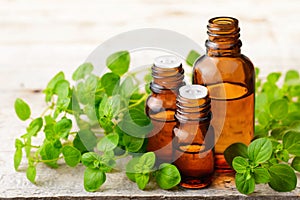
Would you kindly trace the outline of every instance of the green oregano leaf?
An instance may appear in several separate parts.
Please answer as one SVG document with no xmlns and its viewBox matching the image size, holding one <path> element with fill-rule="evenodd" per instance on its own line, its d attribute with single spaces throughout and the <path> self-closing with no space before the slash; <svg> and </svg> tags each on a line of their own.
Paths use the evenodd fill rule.
<svg viewBox="0 0 300 200">
<path fill-rule="evenodd" d="M 165 189 L 170 189 L 174 187 L 180 183 L 181 179 L 180 173 L 177 168 L 173 165 L 171 164 L 165 163 L 160 165 L 155 177 L 156 179 L 156 181 L 160 188 Z"/>
<path fill-rule="evenodd" d="M 77 81 L 81 79 L 84 79 L 85 77 L 86 76 L 92 72 L 94 67 L 93 66 L 91 63 L 84 63 L 78 67 L 75 71 L 72 76 L 72 79 L 75 81 Z"/>
<path fill-rule="evenodd" d="M 136 173 L 135 176 L 135 180 L 138 186 L 138 188 L 142 190 L 145 189 L 145 188 L 148 183 L 150 178 L 148 173 L 144 174 L 145 173 Z"/>
<path fill-rule="evenodd" d="M 248 147 L 248 155 L 250 160 L 257 164 L 260 163 L 267 161 L 271 157 L 272 153 L 272 144 L 270 140 L 266 138 L 261 138 L 254 140 Z"/>
<path fill-rule="evenodd" d="M 241 143 L 235 143 L 231 145 L 224 151 L 224 156 L 227 163 L 232 167 L 232 162 L 235 157 L 240 156 L 246 158 L 248 158 L 247 147 L 245 144 Z"/>
<path fill-rule="evenodd" d="M 297 156 L 300 156 L 300 132 L 294 131 L 288 131 L 283 137 L 283 145 L 284 149 L 285 149 L 291 154 L 293 154 Z"/>
<path fill-rule="evenodd" d="M 16 148 L 16 150 L 14 156 L 14 167 L 16 171 L 17 171 L 19 167 L 22 160 L 22 148 Z"/>
<path fill-rule="evenodd" d="M 136 181 L 135 178 L 135 176 L 136 172 L 135 167 L 138 163 L 139 159 L 139 157 L 135 157 L 133 158 L 127 163 L 126 168 L 126 174 L 129 179 L 130 180 L 134 182 Z"/>
<path fill-rule="evenodd" d="M 197 51 L 193 50 L 191 50 L 188 55 L 186 59 L 186 63 L 190 66 L 193 66 L 194 62 L 201 56 Z"/>
<path fill-rule="evenodd" d="M 254 168 L 253 172 L 254 174 L 255 183 L 259 184 L 262 183 L 268 183 L 270 179 L 270 175 L 267 169 L 265 168 L 257 167 L 259 168 Z"/>
<path fill-rule="evenodd" d="M 246 174 L 236 173 L 235 177 L 235 181 L 236 185 L 238 191 L 244 194 L 250 194 L 254 192 L 255 188 L 255 179 L 251 176 L 250 175 L 245 173 Z"/>
<path fill-rule="evenodd" d="M 86 191 L 93 192 L 97 191 L 106 180 L 106 176 L 105 173 L 104 173 L 98 169 L 86 168 L 84 172 L 84 187 Z"/>
<path fill-rule="evenodd" d="M 118 134 L 112 133 L 110 134 L 109 134 L 100 139 L 100 140 L 97 145 L 97 149 L 100 151 L 106 152 L 107 151 L 112 151 L 118 144 L 119 138 Z"/>
<path fill-rule="evenodd" d="M 65 76 L 63 72 L 60 72 L 54 76 L 49 82 L 46 88 L 43 92 L 46 94 L 45 101 L 47 102 L 51 101 L 51 99 L 54 93 L 54 90 L 55 86 L 57 83 L 58 82 L 65 79 Z"/>
<path fill-rule="evenodd" d="M 35 183 L 36 173 L 36 168 L 35 166 L 31 166 L 31 165 L 27 168 L 26 172 L 26 176 L 29 181 L 33 183 Z"/>
<path fill-rule="evenodd" d="M 64 80 L 61 80 L 57 82 L 54 89 L 54 93 L 60 98 L 64 98 L 68 96 L 69 94 L 69 85 L 70 85 L 68 81 Z"/>
<path fill-rule="evenodd" d="M 299 157 L 295 157 L 292 162 L 291 166 L 297 171 L 300 172 L 300 157 L 298 156 Z"/>
<path fill-rule="evenodd" d="M 278 99 L 280 100 L 276 100 L 272 102 L 269 109 L 270 109 L 270 112 L 273 118 L 279 120 L 283 119 L 287 116 L 288 112 L 288 102 L 284 99 Z"/>
<path fill-rule="evenodd" d="M 103 75 L 101 79 L 101 85 L 104 87 L 105 91 L 108 96 L 111 96 L 114 90 L 114 89 L 118 87 L 120 82 L 120 76 L 114 73 L 107 73 Z"/>
<path fill-rule="evenodd" d="M 62 150 L 62 151 L 64 158 L 65 161 L 68 166 L 73 167 L 74 167 L 80 162 L 81 158 L 81 152 L 77 149 L 71 146 L 64 146 Z"/>
<path fill-rule="evenodd" d="M 274 165 L 269 168 L 270 178 L 269 186 L 273 189 L 279 192 L 286 192 L 294 190 L 296 187 L 297 179 L 296 175 L 294 171 L 290 166 L 283 164 L 277 164 L 275 165 Z"/>
<path fill-rule="evenodd" d="M 239 156 L 238 156 L 234 158 L 232 164 L 232 165 L 234 169 L 237 173 L 246 173 L 248 169 L 249 165 L 248 160 L 243 157 Z"/>
<path fill-rule="evenodd" d="M 30 118 L 31 112 L 29 105 L 24 101 L 22 99 L 18 98 L 15 101 L 15 102 L 14 106 L 15 110 L 16 113 L 20 120 L 24 121 Z"/>
<path fill-rule="evenodd" d="M 122 75 L 126 73 L 128 71 L 130 62 L 130 56 L 128 51 L 120 51 L 115 53 L 114 53 L 107 58 L 106 63 L 107 67 L 114 73 L 121 76 Z"/>
</svg>

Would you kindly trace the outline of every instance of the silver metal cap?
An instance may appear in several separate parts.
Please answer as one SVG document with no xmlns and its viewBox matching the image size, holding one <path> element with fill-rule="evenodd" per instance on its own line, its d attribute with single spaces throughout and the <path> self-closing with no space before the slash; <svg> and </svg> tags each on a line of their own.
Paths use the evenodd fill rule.
<svg viewBox="0 0 300 200">
<path fill-rule="evenodd" d="M 171 55 L 164 55 L 166 56 L 161 56 L 154 59 L 154 64 L 156 67 L 163 68 L 175 68 L 180 66 L 181 64 L 180 60 L 175 56 Z"/>
<path fill-rule="evenodd" d="M 183 98 L 190 99 L 200 99 L 205 98 L 208 94 L 208 90 L 205 86 L 199 85 L 188 85 L 180 87 L 179 91 L 179 95 L 183 97 Z"/>
</svg>

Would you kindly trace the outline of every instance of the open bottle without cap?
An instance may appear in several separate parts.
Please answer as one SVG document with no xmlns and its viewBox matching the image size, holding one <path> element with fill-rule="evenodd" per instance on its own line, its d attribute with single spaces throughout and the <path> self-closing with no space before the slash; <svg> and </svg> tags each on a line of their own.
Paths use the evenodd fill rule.
<svg viewBox="0 0 300 200">
<path fill-rule="evenodd" d="M 176 103 L 177 107 L 175 117 L 177 121 L 176 125 L 173 130 L 173 147 L 174 151 L 173 156 L 174 163 L 179 170 L 181 175 L 181 181 L 180 186 L 190 189 L 197 189 L 204 188 L 210 185 L 212 180 L 212 176 L 214 171 L 214 154 L 213 150 L 214 144 L 214 131 L 210 123 L 212 117 L 211 110 L 211 101 L 208 95 L 208 91 L 206 87 L 199 85 L 187 85 L 180 88 Z"/>
<path fill-rule="evenodd" d="M 206 42 L 207 53 L 196 61 L 193 70 L 193 83 L 207 86 L 210 94 L 212 111 L 213 116 L 212 123 L 216 133 L 215 158 L 215 163 L 217 171 L 222 172 L 227 172 L 232 170 L 224 159 L 223 152 L 231 144 L 238 142 L 249 144 L 253 137 L 254 131 L 254 94 L 255 74 L 253 65 L 249 59 L 241 53 L 240 49 L 242 45 L 240 38 L 240 30 L 237 19 L 228 17 L 218 17 L 209 20 L 208 29 L 208 39 Z"/>
<path fill-rule="evenodd" d="M 152 74 L 153 80 L 150 85 L 152 93 L 148 98 L 146 102 L 146 113 L 150 118 L 154 128 L 148 135 L 147 151 L 152 151 L 157 155 L 156 164 L 158 165 L 164 162 L 172 163 L 172 130 L 176 122 L 174 116 L 176 109 L 176 97 L 178 93 L 178 88 L 183 85 L 185 85 L 184 80 L 184 71 L 181 63 L 179 59 L 174 56 L 168 55 L 156 58 L 152 67 Z"/>
</svg>

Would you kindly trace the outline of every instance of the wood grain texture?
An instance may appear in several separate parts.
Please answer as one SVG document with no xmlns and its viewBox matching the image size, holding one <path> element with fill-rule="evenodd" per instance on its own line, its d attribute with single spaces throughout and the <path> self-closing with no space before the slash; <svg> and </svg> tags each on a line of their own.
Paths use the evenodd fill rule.
<svg viewBox="0 0 300 200">
<path fill-rule="evenodd" d="M 261 67 L 263 76 L 272 71 L 285 71 L 291 68 L 300 70 L 300 53 L 298 49 L 300 44 L 300 2 L 296 0 L 281 1 L 277 0 L 247 0 L 241 1 L 229 0 L 225 1 L 221 0 L 210 1 L 198 0 L 113 0 L 105 1 L 99 0 L 79 1 L 63 0 L 45 0 L 41 1 L 33 0 L 0 0 L 0 138 L 2 142 L 0 146 L 0 198 L 7 197 L 68 197 L 72 196 L 83 197 L 113 197 L 117 199 L 140 198 L 191 198 L 237 198 L 242 199 L 246 197 L 238 193 L 234 187 L 232 176 L 217 179 L 212 187 L 206 190 L 188 191 L 181 190 L 171 191 L 161 191 L 151 184 L 148 191 L 141 191 L 126 179 L 122 173 L 113 173 L 108 176 L 108 180 L 100 191 L 96 193 L 88 193 L 84 191 L 82 182 L 83 170 L 80 166 L 74 169 L 63 166 L 58 170 L 53 170 L 41 165 L 38 170 L 37 187 L 27 181 L 24 173 L 15 173 L 13 167 L 14 139 L 24 133 L 26 123 L 20 122 L 14 114 L 13 105 L 15 98 L 20 97 L 29 102 L 33 110 L 33 116 L 37 116 L 47 106 L 43 102 L 44 95 L 33 91 L 43 89 L 51 77 L 62 69 L 70 79 L 72 73 L 98 45 L 116 34 L 139 28 L 160 28 L 169 29 L 184 34 L 203 46 L 206 39 L 206 25 L 209 18 L 216 16 L 227 15 L 240 19 L 241 37 L 243 44 L 242 50 L 245 55 L 249 56 L 255 65 Z M 299 182 L 297 189 L 290 193 L 277 193 L 265 186 L 259 186 L 256 192 L 249 198 L 296 198 L 300 196 Z"/>
</svg>

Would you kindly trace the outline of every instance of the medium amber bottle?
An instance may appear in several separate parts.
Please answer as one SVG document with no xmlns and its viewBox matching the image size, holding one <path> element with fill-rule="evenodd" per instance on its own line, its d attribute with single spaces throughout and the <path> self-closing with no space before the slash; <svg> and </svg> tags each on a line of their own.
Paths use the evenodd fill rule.
<svg viewBox="0 0 300 200">
<path fill-rule="evenodd" d="M 214 143 L 214 131 L 210 123 L 212 115 L 211 112 L 211 101 L 208 95 L 208 91 L 206 87 L 199 85 L 187 85 L 189 86 L 184 86 L 179 89 L 179 94 L 177 98 L 177 110 L 175 116 L 177 123 L 173 130 L 174 137 L 173 142 L 174 153 L 173 156 L 174 162 L 181 174 L 181 181 L 180 185 L 185 188 L 194 189 L 206 188 L 211 182 L 214 169 L 214 155 L 213 151 Z"/>
<path fill-rule="evenodd" d="M 176 56 L 167 56 L 163 56 L 156 58 L 152 67 L 152 74 L 153 80 L 150 85 L 152 93 L 148 98 L 146 102 L 146 113 L 150 118 L 154 128 L 148 135 L 147 151 L 151 151 L 155 152 L 157 158 L 156 161 L 157 165 L 158 165 L 164 162 L 172 163 L 172 132 L 173 128 L 176 123 L 174 116 L 176 109 L 176 97 L 178 93 L 178 88 L 185 84 L 184 81 L 184 71 L 182 65 L 180 61 Z"/>
<path fill-rule="evenodd" d="M 215 148 L 216 158 L 215 163 L 216 167 L 219 172 L 226 172 L 231 170 L 226 162 L 223 155 L 224 150 L 231 144 L 238 142 L 249 144 L 254 135 L 254 93 L 255 75 L 253 65 L 249 59 L 241 53 L 240 49 L 242 45 L 240 38 L 240 30 L 237 19 L 228 17 L 218 17 L 209 20 L 208 29 L 208 39 L 206 42 L 207 53 L 196 61 L 193 70 L 193 83 L 207 86 L 212 100 L 211 104 L 213 116 L 212 123 L 216 133 L 216 143 Z"/>
</svg>

